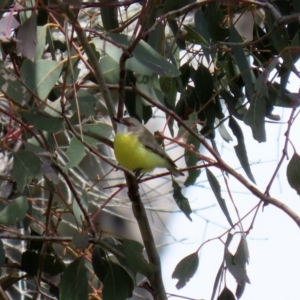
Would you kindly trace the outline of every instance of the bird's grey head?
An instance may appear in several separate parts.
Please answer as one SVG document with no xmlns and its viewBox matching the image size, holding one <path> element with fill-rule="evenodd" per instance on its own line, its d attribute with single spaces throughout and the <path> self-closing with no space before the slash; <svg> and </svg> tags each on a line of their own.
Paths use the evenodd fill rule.
<svg viewBox="0 0 300 300">
<path fill-rule="evenodd" d="M 125 117 L 120 120 L 116 119 L 115 119 L 117 123 L 118 126 L 117 131 L 118 133 L 125 132 L 136 132 L 142 129 L 143 129 L 143 127 L 141 123 L 136 119 L 131 117 Z"/>
</svg>

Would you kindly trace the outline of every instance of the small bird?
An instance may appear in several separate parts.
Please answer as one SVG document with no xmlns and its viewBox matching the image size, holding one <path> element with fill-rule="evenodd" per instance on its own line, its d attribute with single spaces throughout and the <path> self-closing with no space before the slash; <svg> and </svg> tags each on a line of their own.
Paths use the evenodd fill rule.
<svg viewBox="0 0 300 300">
<path fill-rule="evenodd" d="M 137 174 L 150 172 L 155 168 L 166 168 L 175 176 L 184 175 L 177 168 L 177 166 L 165 151 L 159 144 L 155 138 L 147 128 L 140 123 L 137 119 L 130 117 L 126 117 L 120 120 L 115 118 L 114 119 L 117 123 L 117 132 L 114 141 L 114 149 L 115 155 L 120 165 L 129 170 L 133 171 Z"/>
</svg>

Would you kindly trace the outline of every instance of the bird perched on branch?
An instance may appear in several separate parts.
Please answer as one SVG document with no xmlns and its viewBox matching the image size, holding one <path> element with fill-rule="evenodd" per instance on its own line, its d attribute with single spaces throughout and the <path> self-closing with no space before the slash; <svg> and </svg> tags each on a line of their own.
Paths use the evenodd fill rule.
<svg viewBox="0 0 300 300">
<path fill-rule="evenodd" d="M 133 171 L 137 174 L 150 172 L 155 168 L 166 168 L 175 176 L 184 175 L 177 168 L 177 166 L 165 151 L 159 144 L 155 138 L 147 128 L 140 123 L 137 119 L 130 117 L 126 117 L 120 120 L 115 118 L 114 119 L 117 123 L 117 132 L 114 141 L 114 149 L 115 155 L 120 165 L 129 170 Z"/>
</svg>

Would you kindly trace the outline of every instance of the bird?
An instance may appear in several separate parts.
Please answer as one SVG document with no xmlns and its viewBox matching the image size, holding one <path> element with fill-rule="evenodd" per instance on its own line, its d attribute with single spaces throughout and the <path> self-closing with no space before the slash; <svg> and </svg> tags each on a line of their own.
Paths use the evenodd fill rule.
<svg viewBox="0 0 300 300">
<path fill-rule="evenodd" d="M 121 119 L 114 118 L 117 124 L 117 129 L 114 141 L 114 150 L 115 156 L 120 165 L 128 170 L 133 171 L 136 175 L 143 174 L 153 171 L 154 168 L 167 168 L 174 176 L 185 175 L 178 170 L 177 166 L 157 141 L 150 131 L 135 118 L 131 117 L 125 117 Z"/>
</svg>

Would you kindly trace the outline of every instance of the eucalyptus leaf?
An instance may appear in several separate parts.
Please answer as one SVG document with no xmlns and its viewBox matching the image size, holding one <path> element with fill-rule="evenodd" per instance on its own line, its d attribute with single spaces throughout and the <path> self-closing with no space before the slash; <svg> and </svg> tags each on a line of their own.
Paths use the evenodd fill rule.
<svg viewBox="0 0 300 300">
<path fill-rule="evenodd" d="M 221 188 L 219 183 L 217 179 L 211 171 L 207 168 L 206 169 L 206 173 L 209 183 L 216 198 L 222 210 L 230 225 L 231 226 L 233 227 L 234 226 L 228 211 L 225 200 L 222 198 L 221 193 Z"/>
<path fill-rule="evenodd" d="M 190 221 L 192 221 L 190 215 L 192 212 L 189 202 L 187 198 L 182 195 L 181 189 L 178 183 L 173 179 L 172 178 L 173 196 L 173 197 L 181 211 L 183 212 Z"/>
<path fill-rule="evenodd" d="M 172 278 L 178 279 L 178 281 L 175 288 L 179 289 L 183 288 L 187 283 L 194 275 L 198 268 L 199 262 L 199 260 L 198 253 L 196 252 L 189 255 L 184 258 L 176 265 L 175 269 L 172 274 Z"/>
<path fill-rule="evenodd" d="M 287 178 L 289 183 L 292 188 L 296 190 L 297 194 L 300 195 L 300 156 L 296 153 L 294 153 L 291 159 L 288 164 L 287 169 Z"/>
<path fill-rule="evenodd" d="M 65 270 L 62 277 L 59 288 L 59 300 L 67 300 L 71 299 L 76 300 L 89 300 L 88 281 L 87 272 L 85 266 L 85 261 L 84 257 L 79 257 L 72 262 Z"/>
</svg>

